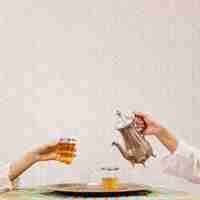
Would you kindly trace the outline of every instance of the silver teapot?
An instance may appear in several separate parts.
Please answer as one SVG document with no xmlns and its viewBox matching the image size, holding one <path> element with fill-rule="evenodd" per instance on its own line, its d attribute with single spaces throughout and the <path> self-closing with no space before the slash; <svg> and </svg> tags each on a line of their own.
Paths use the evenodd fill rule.
<svg viewBox="0 0 200 200">
<path fill-rule="evenodd" d="M 147 141 L 143 133 L 144 130 L 139 130 L 136 128 L 135 121 L 135 117 L 130 115 L 123 115 L 120 111 L 116 111 L 117 119 L 117 124 L 116 128 L 121 134 L 123 138 L 125 144 L 125 148 L 122 147 L 119 143 L 113 142 L 112 145 L 116 146 L 119 150 L 124 158 L 129 161 L 130 161 L 133 167 L 137 164 L 143 164 L 145 167 L 145 161 L 151 157 L 151 156 L 155 157 L 153 150 L 150 143 Z"/>
</svg>

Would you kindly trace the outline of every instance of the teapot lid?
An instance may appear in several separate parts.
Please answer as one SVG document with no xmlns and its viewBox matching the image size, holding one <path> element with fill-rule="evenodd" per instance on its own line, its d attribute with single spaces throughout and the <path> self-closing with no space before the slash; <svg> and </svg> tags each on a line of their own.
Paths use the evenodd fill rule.
<svg viewBox="0 0 200 200">
<path fill-rule="evenodd" d="M 116 124 L 116 129 L 118 130 L 128 127 L 133 121 L 133 117 L 129 114 L 130 115 L 126 115 L 122 114 L 118 109 L 116 112 L 117 119 Z"/>
</svg>

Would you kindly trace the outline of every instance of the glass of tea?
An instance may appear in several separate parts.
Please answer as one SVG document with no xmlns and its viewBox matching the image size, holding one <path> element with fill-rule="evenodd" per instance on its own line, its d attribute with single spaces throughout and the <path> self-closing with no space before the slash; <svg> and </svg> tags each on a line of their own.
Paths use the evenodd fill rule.
<svg viewBox="0 0 200 200">
<path fill-rule="evenodd" d="M 73 138 L 61 138 L 60 137 L 59 142 L 57 146 L 57 152 L 60 156 L 60 160 L 64 163 L 67 164 L 71 164 L 73 160 L 75 154 L 76 148 L 76 146 L 77 140 Z"/>
<path fill-rule="evenodd" d="M 102 178 L 101 183 L 102 185 L 105 190 L 114 190 L 118 189 L 119 184 L 119 180 L 118 179 L 117 174 L 119 170 L 119 168 L 117 167 L 103 167 L 101 168 L 102 174 L 103 174 L 101 180 Z"/>
</svg>

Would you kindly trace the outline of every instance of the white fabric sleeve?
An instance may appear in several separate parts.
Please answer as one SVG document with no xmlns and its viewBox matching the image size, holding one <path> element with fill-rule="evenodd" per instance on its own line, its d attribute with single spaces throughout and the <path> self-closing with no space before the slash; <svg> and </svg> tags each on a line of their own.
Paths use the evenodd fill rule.
<svg viewBox="0 0 200 200">
<path fill-rule="evenodd" d="M 11 190 L 15 188 L 16 186 L 17 180 L 15 181 L 11 181 L 9 178 L 9 173 L 12 166 L 13 165 L 9 163 L 9 164 L 1 166 L 0 169 L 0 192 L 3 192 Z"/>
<path fill-rule="evenodd" d="M 168 174 L 183 178 L 194 183 L 196 183 L 200 184 L 200 150 L 189 145 L 182 141 L 178 141 L 178 145 L 176 150 L 174 153 L 164 157 L 162 160 L 161 165 L 162 163 L 163 172 Z"/>
</svg>

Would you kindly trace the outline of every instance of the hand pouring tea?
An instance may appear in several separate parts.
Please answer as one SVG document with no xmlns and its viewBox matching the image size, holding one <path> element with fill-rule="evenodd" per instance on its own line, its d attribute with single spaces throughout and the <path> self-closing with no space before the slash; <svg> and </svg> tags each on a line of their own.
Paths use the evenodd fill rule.
<svg viewBox="0 0 200 200">
<path fill-rule="evenodd" d="M 143 130 L 137 130 L 135 124 L 135 117 L 134 117 L 127 115 L 123 115 L 120 111 L 116 111 L 117 119 L 117 124 L 116 128 L 121 134 L 123 138 L 125 145 L 125 149 L 118 143 L 114 142 L 111 144 L 118 148 L 122 155 L 126 160 L 130 161 L 134 168 L 135 164 L 141 164 L 145 165 L 145 161 L 151 157 L 151 156 L 155 157 L 153 150 L 150 143 L 148 142 L 143 134 Z"/>
</svg>

